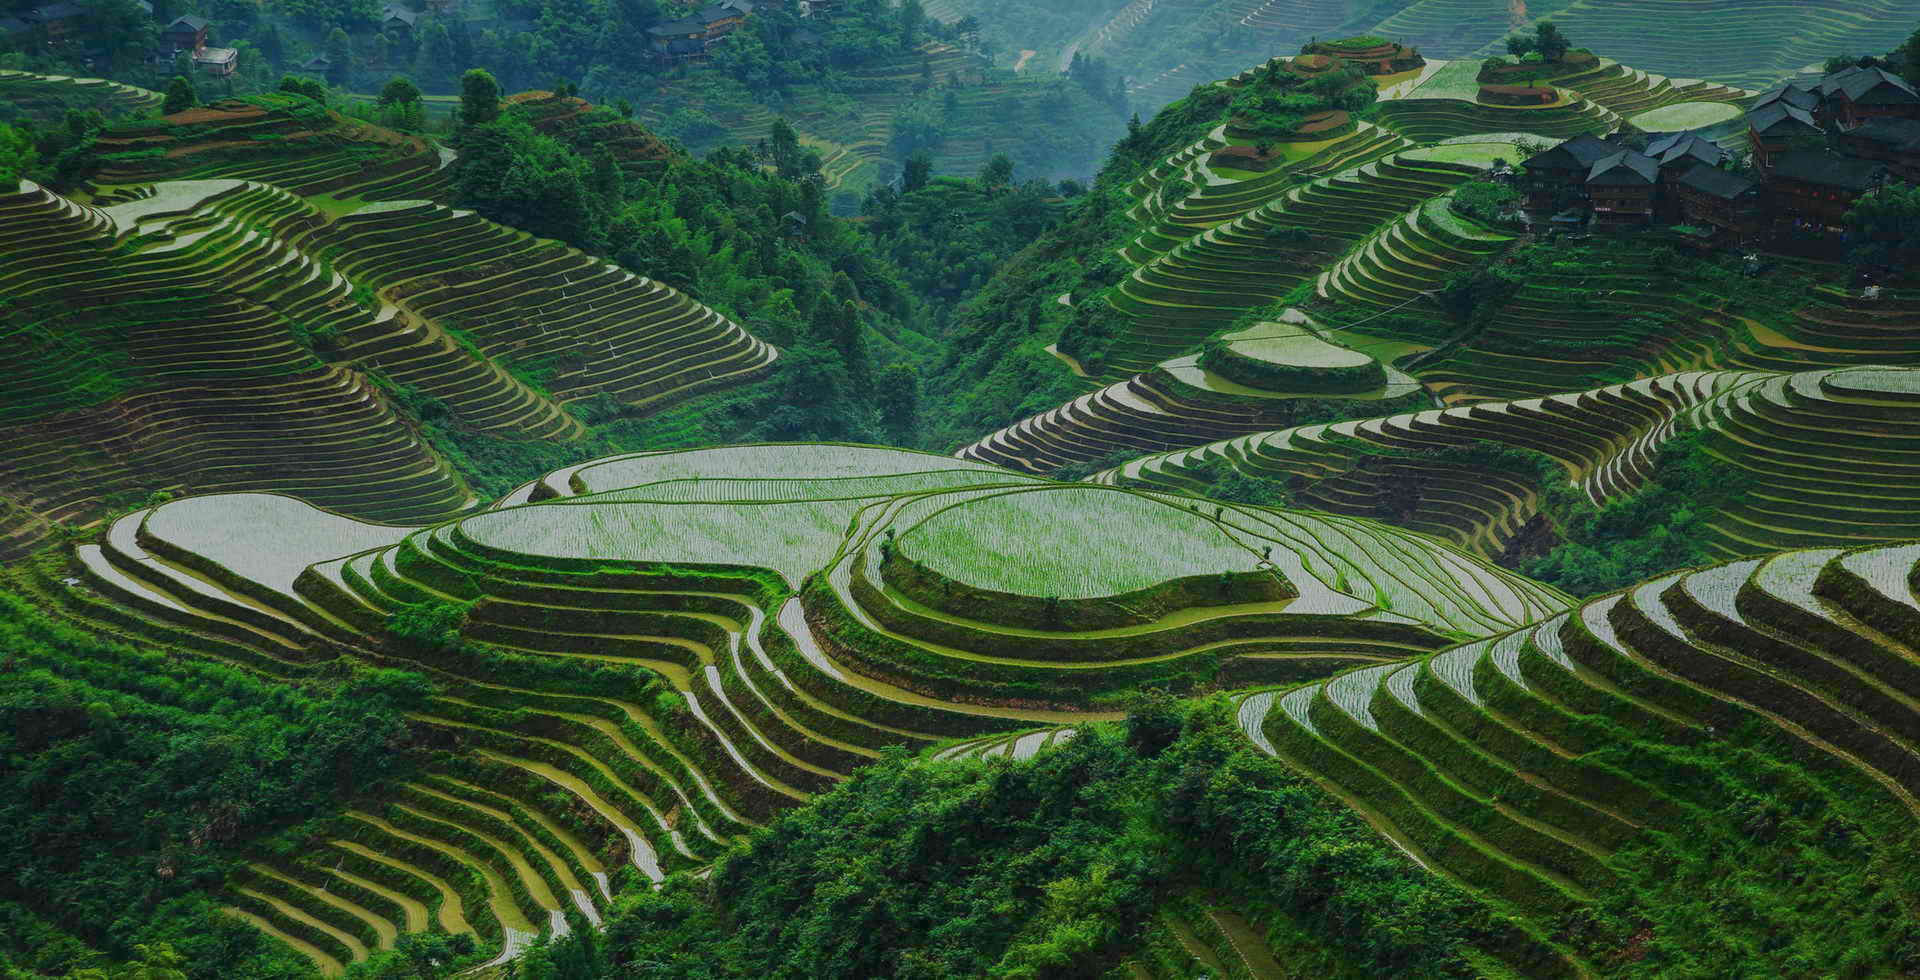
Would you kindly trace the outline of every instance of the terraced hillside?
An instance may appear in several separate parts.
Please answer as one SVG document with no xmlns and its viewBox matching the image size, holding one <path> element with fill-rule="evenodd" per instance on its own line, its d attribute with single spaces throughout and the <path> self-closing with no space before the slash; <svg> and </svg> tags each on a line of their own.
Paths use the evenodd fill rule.
<svg viewBox="0 0 1920 980">
<path fill-rule="evenodd" d="M 102 133 L 95 147 L 102 163 L 94 181 L 107 185 L 186 179 L 231 178 L 265 181 L 299 195 L 328 194 L 337 198 L 367 200 L 444 199 L 448 194 L 446 166 L 453 153 L 424 138 L 349 119 L 304 97 L 279 92 L 234 99 L 223 99 L 166 117 L 117 125 Z"/>
<path fill-rule="evenodd" d="M 440 692 L 412 725 L 446 752 L 419 778 L 356 803 L 290 859 L 261 862 L 228 885 L 230 912 L 296 947 L 329 974 L 420 929 L 471 933 L 504 956 L 534 938 L 597 924 L 614 890 L 703 865 L 751 828 L 836 783 L 888 745 L 931 746 L 954 738 L 953 752 L 1026 754 L 1071 737 L 1071 725 L 1117 717 L 1108 699 L 1138 685 L 1281 681 L 1421 655 L 1461 638 L 1498 634 L 1565 608 L 1566 598 L 1428 540 L 1362 520 L 1196 503 L 1177 496 L 1036 481 L 1001 469 L 899 450 L 796 445 L 623 455 L 559 470 L 486 510 L 437 526 L 361 523 L 275 494 L 220 494 L 182 499 L 128 514 L 72 556 L 82 587 L 60 585 L 63 567 L 42 561 L 34 589 L 75 619 L 297 678 L 346 655 L 427 672 Z M 1075 530 L 1094 516 L 1142 545 L 1122 557 Z M 441 622 L 449 633 L 393 633 L 386 625 L 398 614 Z"/>
<path fill-rule="evenodd" d="M 1082 179 L 1096 167 L 1104 146 L 1124 131 L 1125 115 L 1050 72 L 1014 73 L 1010 67 L 996 67 L 953 45 L 929 41 L 910 51 L 877 58 L 847 71 L 838 92 L 821 86 L 795 85 L 777 113 L 740 93 L 737 103 L 693 97 L 681 83 L 663 84 L 654 99 L 641 106 L 640 120 L 657 131 L 670 132 L 669 118 L 686 109 L 709 115 L 721 129 L 690 142 L 698 151 L 720 146 L 751 146 L 767 138 L 777 118 L 785 118 L 822 159 L 822 174 L 828 187 L 862 191 L 877 181 L 882 162 L 900 162 L 894 144 L 894 114 L 911 103 L 922 102 L 939 116 L 943 138 L 928 148 L 937 175 L 972 176 L 995 155 L 1008 155 L 1021 179 Z M 928 77 L 939 87 L 929 93 Z"/>
<path fill-rule="evenodd" d="M 1489 444 L 1543 454 L 1595 504 L 1623 496 L 1647 485 L 1660 446 L 1679 432 L 1700 430 L 1707 453 L 1750 488 L 1707 518 L 1709 548 L 1728 558 L 1798 547 L 1843 546 L 1902 540 L 1920 534 L 1920 499 L 1909 493 L 1905 477 L 1920 460 L 1908 458 L 1908 403 L 1920 369 L 1861 367 L 1785 374 L 1727 371 L 1674 374 L 1587 391 L 1256 433 L 1184 450 L 1147 456 L 1095 476 L 1098 482 L 1182 490 L 1206 486 L 1223 467 L 1282 482 L 1300 507 L 1391 521 L 1484 554 L 1499 555 L 1540 512 L 1538 477 L 1483 449 Z"/>
<path fill-rule="evenodd" d="M 1680 868 L 1646 868 L 1646 842 L 1679 827 L 1709 827 L 1731 798 L 1778 800 L 1788 793 L 1812 812 L 1844 800 L 1881 815 L 1854 826 L 1862 846 L 1899 846 L 1919 812 L 1911 644 L 1920 628 L 1914 545 L 1796 551 L 1669 575 L 1505 635 L 1473 641 L 1415 662 L 1362 668 L 1321 683 L 1248 696 L 1240 702 L 1239 722 L 1257 747 L 1312 775 L 1419 863 L 1524 914 L 1523 924 L 1570 959 L 1560 972 L 1592 970 L 1543 925 L 1621 896 L 1625 889 L 1659 890 Z M 1720 768 L 1689 758 L 1736 754 L 1755 761 Z"/>
<path fill-rule="evenodd" d="M 1479 62 L 1434 60 L 1418 71 L 1382 78 L 1373 118 L 1332 139 L 1270 145 L 1277 164 L 1261 172 L 1238 169 L 1257 147 L 1219 127 L 1143 172 L 1128 188 L 1139 231 L 1119 252 L 1134 268 L 1117 286 L 1077 302 L 1111 307 L 1121 318 L 1089 335 L 1070 327 L 1054 349 L 1074 361 L 1075 371 L 1109 386 L 1020 421 L 959 450 L 962 455 L 1038 470 L 1107 457 L 1117 451 L 1191 447 L 1202 431 L 1222 437 L 1256 431 L 1246 414 L 1223 421 L 1216 410 L 1183 403 L 1160 375 L 1254 310 L 1303 298 L 1412 317 L 1444 317 L 1434 297 L 1451 281 L 1508 254 L 1522 240 L 1465 218 L 1451 207 L 1452 193 L 1502 161 L 1520 160 L 1528 138 L 1617 129 L 1624 117 L 1684 104 L 1736 104 L 1751 95 L 1742 89 L 1654 76 L 1601 58 L 1556 78 L 1562 98 L 1556 105 L 1518 108 L 1477 103 Z M 1545 346 L 1544 361 L 1567 360 L 1571 328 L 1529 315 L 1532 294 L 1553 289 L 1562 266 L 1590 287 L 1586 268 L 1567 262 L 1527 285 L 1484 335 L 1448 345 L 1417 369 L 1420 382 L 1458 402 L 1471 386 L 1521 386 L 1529 374 L 1477 363 Z M 1615 351 L 1595 336 L 1578 339 L 1590 371 L 1560 370 L 1553 382 L 1486 395 L 1514 397 L 1591 388 L 1617 379 L 1625 361 L 1647 376 L 1693 366 L 1781 368 L 1762 359 L 1703 362 L 1704 353 L 1740 327 L 1736 318 L 1703 310 L 1704 347 L 1669 336 L 1628 340 L 1646 349 Z M 1432 349 L 1436 341 L 1425 337 L 1385 345 L 1405 351 Z M 1250 70 L 1218 84 L 1241 86 L 1256 73 Z M 1592 313 L 1595 330 L 1622 314 Z M 1644 249 L 1630 263 L 1652 263 Z M 1607 303 L 1631 303 L 1625 292 Z"/>
<path fill-rule="evenodd" d="M 1906 330 L 1920 321 L 1920 308 L 1909 290 L 1890 290 L 1883 301 L 1868 300 L 1790 269 L 1774 280 L 1789 291 L 1761 302 L 1754 298 L 1770 284 L 1738 273 L 1727 263 L 1679 262 L 1663 249 L 1607 243 L 1575 247 L 1531 269 L 1517 291 L 1474 333 L 1419 366 L 1416 374 L 1450 404 L 1540 396 L 1588 388 L 1628 378 L 1707 368 L 1791 371 L 1826 366 L 1914 363 L 1920 352 Z"/>
<path fill-rule="evenodd" d="M 158 93 L 122 83 L 102 79 L 47 75 L 15 70 L 0 70 L 0 104 L 7 113 L 16 113 L 43 122 L 54 122 L 62 119 L 68 109 L 99 111 L 107 118 L 138 117 L 157 113 L 164 101 Z"/>
<path fill-rule="evenodd" d="M 1313 279 L 1321 297 L 1398 305 L 1440 285 L 1451 275 L 1498 252 L 1503 237 L 1463 221 L 1435 203 L 1449 190 L 1483 172 L 1498 159 L 1517 160 L 1516 136 L 1561 137 L 1620 128 L 1623 115 L 1686 102 L 1737 102 L 1751 94 L 1737 88 L 1665 79 L 1603 60 L 1564 79 L 1561 103 L 1520 109 L 1476 102 L 1478 62 L 1432 62 L 1412 78 L 1385 78 L 1373 125 L 1363 121 L 1351 135 L 1282 145 L 1283 165 L 1258 173 L 1243 172 L 1223 149 L 1251 146 L 1220 128 L 1143 174 L 1129 190 L 1139 202 L 1130 214 L 1143 229 L 1120 254 L 1136 268 L 1105 300 L 1127 317 L 1128 327 L 1095 355 L 1080 358 L 1106 380 L 1116 380 L 1188 351 L 1247 311 L 1280 298 Z M 1470 145 L 1409 148 L 1410 142 Z"/>
<path fill-rule="evenodd" d="M 10 359 L 0 438 L 8 461 L 0 471 L 0 540 L 11 557 L 46 539 L 57 523 L 79 528 L 137 502 L 150 491 L 275 489 L 369 520 L 424 521 L 444 518 L 474 503 L 460 480 L 419 438 L 398 400 L 431 398 L 460 424 L 505 438 L 567 440 L 583 430 L 567 404 L 602 397 L 647 409 L 759 376 L 776 355 L 772 348 L 686 296 L 560 245 L 423 201 L 322 208 L 271 185 L 235 179 L 130 185 L 85 206 L 30 184 L 0 200 L 0 279 L 6 337 L 20 356 Z"/>
<path fill-rule="evenodd" d="M 1420 400 L 1424 393 L 1417 382 L 1400 371 L 1380 365 L 1372 356 L 1325 341 L 1317 325 L 1296 310 L 1279 321 L 1260 323 L 1225 336 L 1203 354 L 1171 359 L 1127 379 L 1091 392 L 1056 409 L 992 433 L 957 452 L 960 457 L 1038 473 L 1109 457 L 1195 445 L 1195 439 L 1218 439 L 1292 424 L 1307 401 L 1330 399 L 1376 404 L 1383 409 Z"/>
<path fill-rule="evenodd" d="M 1552 20 L 1579 43 L 1646 70 L 1763 90 L 1838 53 L 1888 51 L 1900 45 L 1911 32 L 1912 8 L 1892 0 L 1818 0 L 1797 4 L 1757 5 L 1726 0 L 1577 0 L 1550 15 Z"/>
</svg>

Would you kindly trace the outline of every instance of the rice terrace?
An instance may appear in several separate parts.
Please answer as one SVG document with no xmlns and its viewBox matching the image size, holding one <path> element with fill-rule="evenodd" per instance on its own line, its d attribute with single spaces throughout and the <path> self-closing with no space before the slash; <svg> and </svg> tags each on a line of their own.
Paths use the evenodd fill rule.
<svg viewBox="0 0 1920 980">
<path fill-rule="evenodd" d="M 567 980 L 761 978 L 1898 978 L 1920 972 L 1920 208 L 1920 4 L 1909 0 L 1380 0 L 917 0 L 174 2 L 19 0 L 0 19 L 0 980 Z"/>
</svg>

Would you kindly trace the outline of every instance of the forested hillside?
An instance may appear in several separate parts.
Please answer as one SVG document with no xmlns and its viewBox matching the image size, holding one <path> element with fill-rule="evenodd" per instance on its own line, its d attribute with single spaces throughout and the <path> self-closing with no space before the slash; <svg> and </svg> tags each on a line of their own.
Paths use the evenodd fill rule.
<svg viewBox="0 0 1920 980">
<path fill-rule="evenodd" d="M 1036 11 L 1003 0 L 679 7 L 644 2 L 158 9 L 104 2 L 89 17 L 27 9 L 0 72 L 0 573 L 0 974 L 5 980 L 737 977 L 1902 977 L 1920 972 L 1920 545 L 1920 290 L 1909 270 L 1920 243 L 1920 40 L 1909 13 L 1865 0 L 1751 10 L 1720 3 L 1073 4 Z"/>
</svg>

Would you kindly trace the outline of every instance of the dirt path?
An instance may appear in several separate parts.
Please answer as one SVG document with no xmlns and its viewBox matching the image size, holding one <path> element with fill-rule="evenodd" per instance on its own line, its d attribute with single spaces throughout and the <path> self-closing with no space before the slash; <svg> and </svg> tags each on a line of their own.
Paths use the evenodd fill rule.
<svg viewBox="0 0 1920 980">
<path fill-rule="evenodd" d="M 1017 73 L 1021 71 L 1031 58 L 1037 54 L 1037 51 L 1033 49 L 1022 49 L 1019 56 L 1012 70 Z"/>
</svg>

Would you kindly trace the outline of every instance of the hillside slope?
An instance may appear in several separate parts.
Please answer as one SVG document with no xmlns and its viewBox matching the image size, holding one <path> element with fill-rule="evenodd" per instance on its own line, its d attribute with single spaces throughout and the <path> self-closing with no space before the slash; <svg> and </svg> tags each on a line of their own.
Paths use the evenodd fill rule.
<svg viewBox="0 0 1920 980">
<path fill-rule="evenodd" d="M 1552 615 L 1569 600 L 1427 539 L 1364 521 L 1246 508 L 1203 508 L 1189 498 L 1047 482 L 926 454 L 852 446 L 771 445 L 610 457 L 558 471 L 472 516 L 425 527 L 364 523 L 275 494 L 197 495 L 128 514 L 66 558 L 42 558 L 24 582 L 36 595 L 95 627 L 214 656 L 292 681 L 339 670 L 354 659 L 423 672 L 437 692 L 410 720 L 418 737 L 448 753 L 407 785 L 376 787 L 318 832 L 312 856 L 271 860 L 234 880 L 224 899 L 332 971 L 424 925 L 393 910 L 391 899 L 322 896 L 331 863 L 438 909 L 439 923 L 506 956 L 540 934 L 555 936 L 601 921 L 615 886 L 702 867 L 781 812 L 828 790 L 889 747 L 1119 718 L 1115 706 L 1141 685 L 1195 687 L 1322 676 L 1354 664 L 1390 663 Z M 1156 545 L 1123 558 L 1072 532 L 1096 514 L 1106 527 Z M 997 558 L 1015 548 L 1030 558 L 1015 569 Z"/>
<path fill-rule="evenodd" d="M 645 409 L 758 376 L 776 352 L 729 321 L 674 291 L 568 248 L 426 202 L 318 207 L 271 185 L 233 179 L 140 184 L 97 206 L 78 204 L 32 185 L 1 199 L 0 276 L 5 278 L 7 332 L 27 355 L 9 360 L 4 429 L 7 554 L 19 555 L 44 540 L 54 523 L 82 527 L 160 490 L 279 489 L 367 518 L 414 521 L 445 517 L 473 503 L 460 477 L 419 438 L 417 413 L 431 410 L 479 432 L 515 439 L 566 440 L 583 430 L 565 405 L 596 397 Z"/>
</svg>

